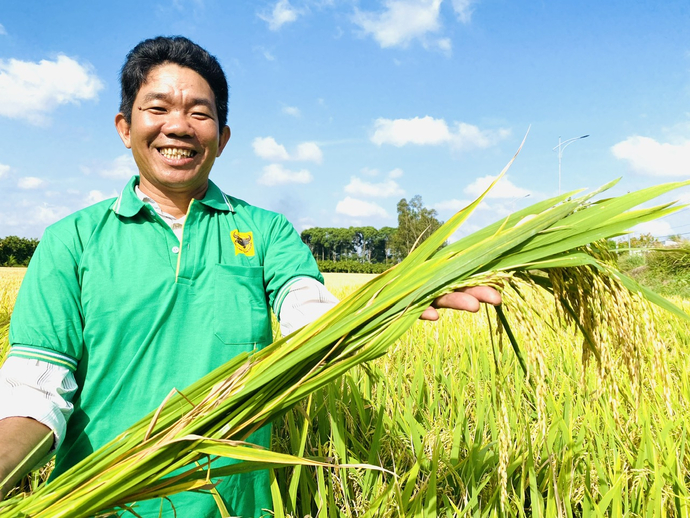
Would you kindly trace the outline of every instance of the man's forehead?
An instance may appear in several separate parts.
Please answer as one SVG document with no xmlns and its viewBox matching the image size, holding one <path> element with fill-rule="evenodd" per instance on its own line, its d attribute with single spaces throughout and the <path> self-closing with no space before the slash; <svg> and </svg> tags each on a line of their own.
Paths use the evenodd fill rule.
<svg viewBox="0 0 690 518">
<path fill-rule="evenodd" d="M 172 74 L 191 73 L 210 87 L 210 85 L 206 79 L 198 72 L 192 68 L 168 61 L 156 65 L 149 69 L 141 85 L 142 87 L 146 84 L 150 84 L 151 82 L 156 80 L 156 78 Z"/>
<path fill-rule="evenodd" d="M 182 76 L 192 73 L 196 81 L 200 81 L 202 85 L 206 88 L 215 107 L 215 95 L 210 85 L 206 79 L 193 69 L 181 66 L 174 63 L 166 62 L 151 69 L 142 83 L 137 92 L 137 97 L 143 92 L 144 96 L 140 101 L 149 101 L 159 99 L 164 100 L 173 96 L 169 88 L 171 84 L 189 83 L 189 78 L 183 78 Z M 198 104 L 208 104 L 208 99 L 196 95 L 193 99 Z"/>
</svg>

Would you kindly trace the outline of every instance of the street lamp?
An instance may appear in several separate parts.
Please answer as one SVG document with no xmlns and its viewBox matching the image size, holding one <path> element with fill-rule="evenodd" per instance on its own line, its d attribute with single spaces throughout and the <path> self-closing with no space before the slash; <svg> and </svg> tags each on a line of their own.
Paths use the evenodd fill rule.
<svg viewBox="0 0 690 518">
<path fill-rule="evenodd" d="M 562 142 L 559 135 L 559 145 L 553 148 L 554 152 L 557 148 L 558 150 L 559 168 L 559 172 L 558 176 L 559 180 L 558 192 L 559 196 L 561 192 L 561 163 L 563 150 L 570 144 L 577 140 L 582 139 L 589 137 L 589 134 L 581 136 L 572 138 Z"/>
</svg>

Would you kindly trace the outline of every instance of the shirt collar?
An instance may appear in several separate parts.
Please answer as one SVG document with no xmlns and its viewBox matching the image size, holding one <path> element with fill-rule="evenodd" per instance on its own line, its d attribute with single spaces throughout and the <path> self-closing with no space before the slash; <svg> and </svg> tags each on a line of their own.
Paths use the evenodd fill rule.
<svg viewBox="0 0 690 518">
<path fill-rule="evenodd" d="M 135 194 L 135 186 L 139 184 L 139 176 L 135 175 L 129 181 L 111 208 L 117 214 L 126 217 L 132 217 L 138 213 L 144 206 L 144 202 Z M 208 182 L 208 188 L 204 198 L 198 201 L 215 210 L 226 212 L 235 212 L 228 196 L 219 189 L 210 179 Z"/>
<path fill-rule="evenodd" d="M 228 212 L 235 212 L 230 200 L 229 196 L 224 193 L 210 180 L 208 180 L 208 188 L 204 198 L 198 201 L 211 208 L 219 211 Z"/>
</svg>

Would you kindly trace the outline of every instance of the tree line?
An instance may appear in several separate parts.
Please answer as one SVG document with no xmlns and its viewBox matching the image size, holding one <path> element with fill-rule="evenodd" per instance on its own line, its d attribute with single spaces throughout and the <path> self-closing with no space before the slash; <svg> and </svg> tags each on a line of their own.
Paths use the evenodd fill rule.
<svg viewBox="0 0 690 518">
<path fill-rule="evenodd" d="M 39 242 L 39 239 L 33 239 L 21 238 L 17 236 L 8 236 L 0 240 L 0 266 L 27 266 Z"/>
<path fill-rule="evenodd" d="M 398 228 L 384 227 L 377 229 L 371 226 L 342 228 L 328 227 L 315 227 L 304 230 L 301 234 L 302 241 L 308 245 L 323 271 L 361 271 L 365 273 L 379 273 L 380 268 L 358 266 L 358 264 L 379 264 L 386 265 L 398 262 L 408 255 L 418 241 L 421 242 L 442 225 L 435 210 L 424 207 L 421 196 L 417 195 L 409 200 L 402 199 L 397 203 Z"/>
</svg>

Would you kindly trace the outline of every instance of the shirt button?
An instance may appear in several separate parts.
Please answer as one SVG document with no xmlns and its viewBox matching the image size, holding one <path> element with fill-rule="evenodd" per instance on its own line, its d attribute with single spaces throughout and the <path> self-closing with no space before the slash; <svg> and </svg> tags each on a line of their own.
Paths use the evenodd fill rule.
<svg viewBox="0 0 690 518">
<path fill-rule="evenodd" d="M 171 248 L 173 249 L 171 249 L 174 254 L 177 254 L 179 251 L 179 247 L 175 246 L 173 247 Z"/>
<path fill-rule="evenodd" d="M 155 216 L 155 211 L 151 210 L 150 209 L 150 214 L 154 216 Z"/>
</svg>

